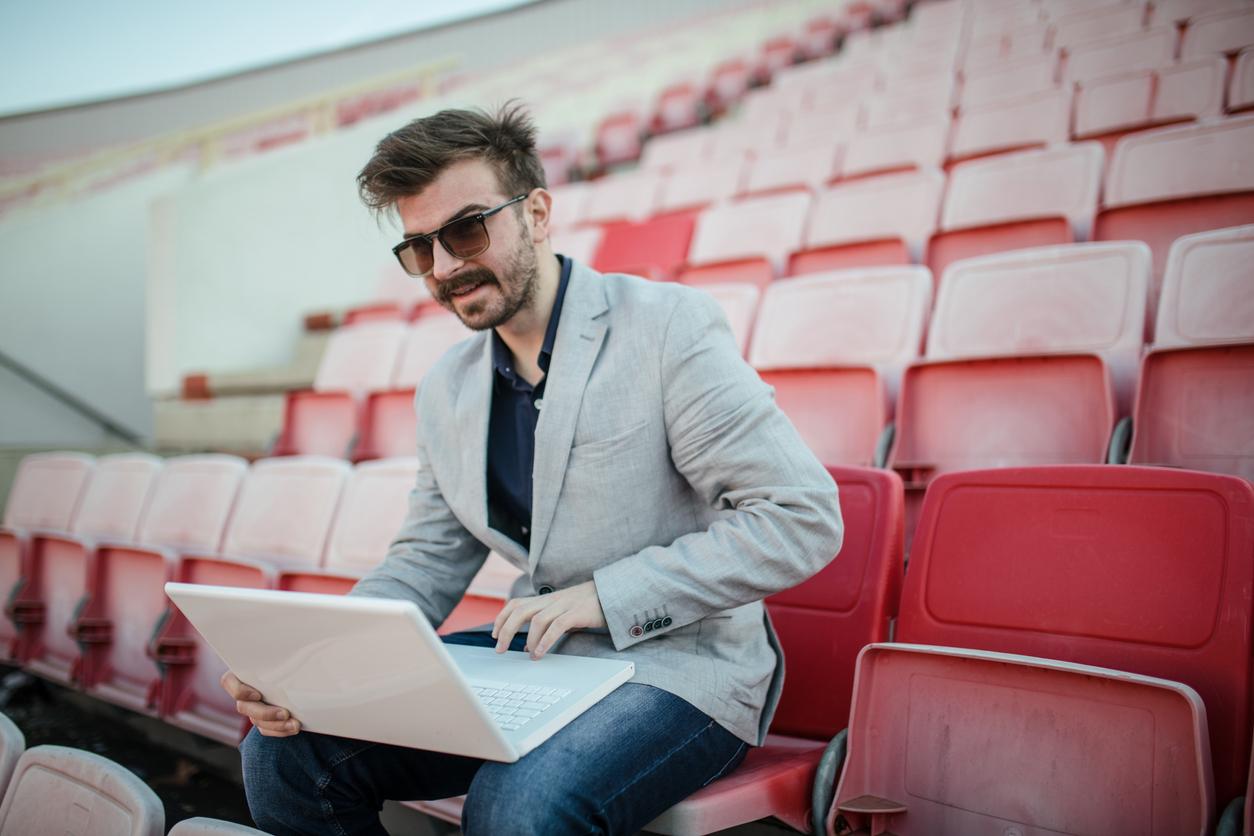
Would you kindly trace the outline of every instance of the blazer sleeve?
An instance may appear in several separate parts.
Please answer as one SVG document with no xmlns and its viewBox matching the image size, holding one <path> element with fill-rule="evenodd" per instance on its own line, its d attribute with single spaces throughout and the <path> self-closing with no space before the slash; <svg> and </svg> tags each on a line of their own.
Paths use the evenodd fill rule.
<svg viewBox="0 0 1254 836">
<path fill-rule="evenodd" d="M 660 355 L 663 411 L 673 464 L 706 503 L 726 512 L 706 530 L 685 535 L 666 546 L 652 546 L 595 570 L 593 577 L 611 637 L 618 650 L 721 611 L 756 601 L 808 579 L 833 559 L 842 544 L 843 528 L 836 484 L 774 402 L 773 390 L 744 362 L 720 308 L 711 297 L 694 292 L 672 310 Z M 661 610 L 670 620 L 669 627 L 632 637 L 630 631 L 636 613 Z"/>
<path fill-rule="evenodd" d="M 418 454 L 420 464 L 415 485 L 410 493 L 407 515 L 383 562 L 357 582 L 349 594 L 375 597 L 396 598 L 414 601 L 429 620 L 438 627 L 458 603 L 488 555 L 488 548 L 471 535 L 448 506 L 429 464 L 422 421 L 419 421 Z"/>
</svg>

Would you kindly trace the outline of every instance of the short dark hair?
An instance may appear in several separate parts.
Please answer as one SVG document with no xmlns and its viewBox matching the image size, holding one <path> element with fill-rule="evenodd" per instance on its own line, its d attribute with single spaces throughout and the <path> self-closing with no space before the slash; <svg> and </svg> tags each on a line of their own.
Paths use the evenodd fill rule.
<svg viewBox="0 0 1254 836">
<path fill-rule="evenodd" d="M 450 165 L 465 159 L 482 158 L 495 168 L 499 183 L 507 196 L 513 196 L 546 186 L 544 171 L 535 148 L 536 128 L 522 104 L 512 101 L 502 106 L 494 116 L 481 109 L 449 109 L 413 121 L 380 140 L 372 157 L 357 176 L 358 189 L 364 204 L 376 212 L 385 212 L 400 199 L 421 192 Z"/>
</svg>

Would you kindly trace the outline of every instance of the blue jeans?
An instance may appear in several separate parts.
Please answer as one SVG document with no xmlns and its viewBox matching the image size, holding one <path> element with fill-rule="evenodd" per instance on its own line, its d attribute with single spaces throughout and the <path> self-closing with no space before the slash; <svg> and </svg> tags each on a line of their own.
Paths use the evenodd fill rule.
<svg viewBox="0 0 1254 836">
<path fill-rule="evenodd" d="M 748 746 L 686 701 L 657 688 L 627 682 L 517 762 L 508 764 L 306 732 L 284 738 L 264 737 L 252 729 L 241 745 L 245 786 L 249 808 L 258 826 L 272 834 L 386 834 L 377 817 L 385 800 L 428 800 L 467 794 L 461 827 L 466 836 L 528 834 L 631 834 L 693 792 L 734 769 L 744 757 Z M 490 635 L 479 633 L 445 637 L 451 643 L 491 645 Z M 511 649 L 521 649 L 522 635 Z"/>
</svg>

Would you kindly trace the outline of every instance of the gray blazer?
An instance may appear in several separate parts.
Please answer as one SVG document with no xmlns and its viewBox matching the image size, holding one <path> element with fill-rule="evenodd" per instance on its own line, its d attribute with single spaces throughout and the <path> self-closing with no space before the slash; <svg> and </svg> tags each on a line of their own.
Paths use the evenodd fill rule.
<svg viewBox="0 0 1254 836">
<path fill-rule="evenodd" d="M 741 358 L 720 307 L 708 294 L 684 286 L 598 273 L 576 262 L 569 280 L 537 428 L 530 552 L 488 524 L 486 485 L 487 446 L 493 370 L 490 334 L 483 332 L 453 347 L 427 375 L 416 398 L 420 468 L 404 525 L 382 564 L 356 584 L 354 594 L 411 599 L 438 626 L 456 605 L 491 548 L 525 572 L 514 594 L 528 595 L 545 585 L 559 590 L 594 578 L 608 629 L 574 633 L 559 647 L 559 653 L 631 659 L 636 666 L 635 682 L 653 685 L 685 699 L 748 743 L 762 742 L 783 685 L 783 661 L 761 599 L 810 578 L 836 555 L 844 535 L 836 486 L 774 402 L 773 392 Z"/>
</svg>

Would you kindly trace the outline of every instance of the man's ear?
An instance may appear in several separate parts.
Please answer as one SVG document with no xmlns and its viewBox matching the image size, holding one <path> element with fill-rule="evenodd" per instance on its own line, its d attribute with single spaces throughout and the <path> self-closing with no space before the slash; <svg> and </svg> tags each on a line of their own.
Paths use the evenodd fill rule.
<svg viewBox="0 0 1254 836">
<path fill-rule="evenodd" d="M 533 243 L 540 243 L 548 239 L 550 232 L 551 210 L 553 197 L 550 192 L 543 188 L 536 188 L 529 195 L 524 204 L 532 219 L 532 237 Z"/>
</svg>

